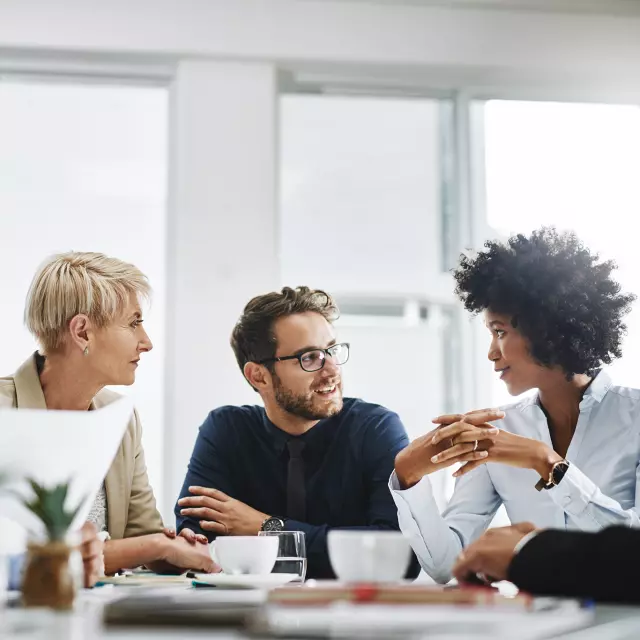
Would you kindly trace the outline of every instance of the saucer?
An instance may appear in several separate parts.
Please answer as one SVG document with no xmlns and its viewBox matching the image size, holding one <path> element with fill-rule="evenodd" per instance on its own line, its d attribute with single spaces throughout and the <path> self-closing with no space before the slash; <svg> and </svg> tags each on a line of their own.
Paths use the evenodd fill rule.
<svg viewBox="0 0 640 640">
<path fill-rule="evenodd" d="M 202 586 L 206 585 L 224 588 L 239 589 L 266 589 L 278 587 L 293 581 L 299 579 L 299 574 L 274 573 L 268 574 L 241 574 L 235 575 L 231 574 L 219 573 L 206 574 L 204 573 L 196 573 L 193 582 L 193 586 Z"/>
</svg>

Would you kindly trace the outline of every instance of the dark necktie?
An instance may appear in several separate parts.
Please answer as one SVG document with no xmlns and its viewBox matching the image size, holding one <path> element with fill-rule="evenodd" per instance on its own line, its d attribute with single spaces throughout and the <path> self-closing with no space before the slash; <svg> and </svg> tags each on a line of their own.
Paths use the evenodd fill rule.
<svg viewBox="0 0 640 640">
<path fill-rule="evenodd" d="M 303 441 L 296 439 L 292 439 L 287 442 L 287 446 L 289 453 L 289 457 L 287 481 L 287 511 L 286 516 L 292 519 L 304 522 L 306 517 L 306 493 L 305 484 L 304 461 L 302 457 L 302 452 L 305 446 Z"/>
</svg>

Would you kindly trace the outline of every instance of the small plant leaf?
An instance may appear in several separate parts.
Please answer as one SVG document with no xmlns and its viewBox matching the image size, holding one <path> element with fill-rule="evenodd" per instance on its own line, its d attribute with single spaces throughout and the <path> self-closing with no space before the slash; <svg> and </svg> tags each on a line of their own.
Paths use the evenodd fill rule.
<svg viewBox="0 0 640 640">
<path fill-rule="evenodd" d="M 43 522 L 50 541 L 59 541 L 64 539 L 75 517 L 79 511 L 84 499 L 73 509 L 67 510 L 65 506 L 69 488 L 69 482 L 59 484 L 49 489 L 32 479 L 27 479 L 34 495 L 31 499 L 26 499 L 22 496 L 19 496 L 24 506 Z"/>
</svg>

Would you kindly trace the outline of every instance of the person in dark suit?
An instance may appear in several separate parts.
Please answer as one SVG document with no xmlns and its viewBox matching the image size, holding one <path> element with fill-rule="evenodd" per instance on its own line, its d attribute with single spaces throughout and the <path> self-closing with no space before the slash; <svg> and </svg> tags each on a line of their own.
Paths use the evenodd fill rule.
<svg viewBox="0 0 640 640">
<path fill-rule="evenodd" d="M 637 580 L 637 573 L 640 568 L 640 530 L 620 526 L 610 527 L 596 533 L 559 530 L 535 530 L 529 522 L 490 530 L 461 553 L 453 570 L 454 576 L 461 582 L 477 582 L 477 578 L 488 583 L 505 579 L 511 581 L 521 590 L 537 595 L 559 596 L 592 599 L 596 601 L 635 604 L 640 603 L 640 591 Z"/>
<path fill-rule="evenodd" d="M 399 530 L 397 515 L 387 484 L 396 454 L 410 443 L 399 416 L 384 407 L 358 399 L 343 397 L 342 367 L 349 359 L 349 344 L 338 342 L 332 325 L 339 312 L 332 296 L 321 290 L 287 288 L 255 297 L 247 304 L 232 333 L 231 344 L 243 377 L 260 396 L 264 406 L 223 406 L 211 411 L 201 426 L 175 512 L 179 532 L 186 527 L 212 540 L 218 536 L 250 536 L 260 532 L 301 531 L 305 533 L 309 578 L 322 579 L 335 578 L 328 554 L 327 539 L 333 529 Z M 420 570 L 415 560 L 407 573 L 414 578 Z"/>
</svg>

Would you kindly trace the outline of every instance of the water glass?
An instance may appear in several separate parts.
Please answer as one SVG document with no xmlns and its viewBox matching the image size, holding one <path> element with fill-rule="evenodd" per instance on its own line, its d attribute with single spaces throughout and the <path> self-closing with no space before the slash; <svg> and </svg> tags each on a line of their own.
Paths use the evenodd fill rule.
<svg viewBox="0 0 640 640">
<path fill-rule="evenodd" d="M 258 536 L 277 536 L 279 541 L 277 558 L 272 573 L 280 573 L 295 574 L 299 577 L 294 582 L 304 582 L 306 574 L 307 563 L 305 537 L 304 532 L 298 531 L 266 531 L 264 532 L 259 532 Z"/>
</svg>

